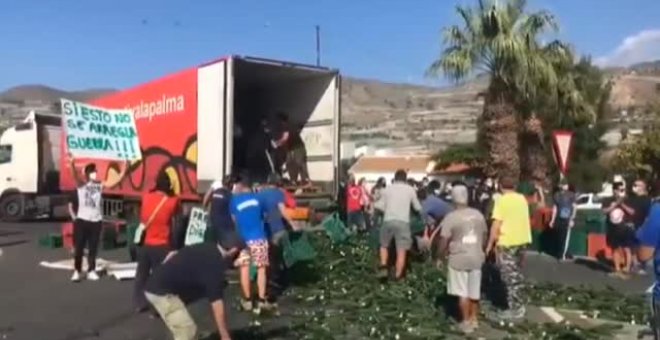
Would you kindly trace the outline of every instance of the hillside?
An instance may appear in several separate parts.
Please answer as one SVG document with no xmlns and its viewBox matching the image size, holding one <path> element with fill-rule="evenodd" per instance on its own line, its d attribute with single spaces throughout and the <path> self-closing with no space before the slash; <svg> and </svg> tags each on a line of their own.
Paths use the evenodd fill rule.
<svg viewBox="0 0 660 340">
<path fill-rule="evenodd" d="M 342 83 L 342 135 L 344 141 L 352 141 L 359 145 L 370 145 L 376 148 L 396 149 L 403 152 L 435 151 L 453 143 L 464 143 L 474 141 L 476 137 L 476 120 L 481 112 L 483 103 L 478 94 L 486 88 L 487 80 L 481 79 L 451 87 L 433 87 L 386 83 L 374 80 L 364 80 L 345 77 Z M 113 91 L 108 89 L 95 89 L 69 92 L 41 85 L 26 85 L 12 88 L 0 93 L 0 126 L 14 123 L 23 118 L 29 110 L 55 112 L 60 97 L 85 101 Z M 638 107 L 642 108 L 660 99 L 660 61 L 634 65 L 628 68 L 609 69 L 613 83 L 611 105 L 618 111 Z M 608 142 L 616 144 L 619 127 L 608 133 Z M 628 116 L 626 126 L 636 128 L 635 123 L 638 119 L 634 116 Z"/>
</svg>

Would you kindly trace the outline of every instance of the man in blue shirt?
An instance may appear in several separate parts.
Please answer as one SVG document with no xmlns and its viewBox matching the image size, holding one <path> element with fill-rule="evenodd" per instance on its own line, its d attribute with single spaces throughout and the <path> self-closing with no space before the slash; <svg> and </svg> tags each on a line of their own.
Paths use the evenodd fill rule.
<svg viewBox="0 0 660 340">
<path fill-rule="evenodd" d="M 286 236 L 286 223 L 290 226 L 294 225 L 287 215 L 285 208 L 285 198 L 280 177 L 272 173 L 268 179 L 267 184 L 261 188 L 258 194 L 261 203 L 265 212 L 266 229 L 270 242 L 270 257 L 268 295 L 272 300 L 280 292 L 284 285 L 285 269 L 282 258 L 281 242 L 282 238 Z"/>
<path fill-rule="evenodd" d="M 241 303 L 242 308 L 246 310 L 252 310 L 252 299 L 250 273 L 250 264 L 254 263 L 257 268 L 257 287 L 259 300 L 255 313 L 263 309 L 271 308 L 266 299 L 267 271 L 269 264 L 269 245 L 263 219 L 264 213 L 264 208 L 260 202 L 258 194 L 252 192 L 250 184 L 246 179 L 241 179 L 235 184 L 234 193 L 231 199 L 230 206 L 231 213 L 239 234 L 247 246 L 240 253 L 235 263 L 240 269 L 240 279 L 243 295 L 243 299 Z"/>
<path fill-rule="evenodd" d="M 640 262 L 644 262 L 653 259 L 655 280 L 652 293 L 652 302 L 653 320 L 652 325 L 654 329 L 655 339 L 660 339 L 660 252 L 657 250 L 660 245 L 660 202 L 656 201 L 651 208 L 645 223 L 638 229 L 636 234 L 639 245 L 637 249 L 637 257 Z"/>
<path fill-rule="evenodd" d="M 422 207 L 422 215 L 424 219 L 427 226 L 434 228 L 438 225 L 447 214 L 453 210 L 453 207 L 448 203 L 436 196 L 431 192 L 427 191 L 427 189 L 423 189 L 418 192 L 418 197 L 421 203 Z"/>
</svg>

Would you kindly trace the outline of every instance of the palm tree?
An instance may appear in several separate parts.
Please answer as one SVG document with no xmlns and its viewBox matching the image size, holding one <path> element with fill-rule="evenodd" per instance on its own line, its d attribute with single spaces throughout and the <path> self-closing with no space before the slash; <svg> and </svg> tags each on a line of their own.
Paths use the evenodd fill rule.
<svg viewBox="0 0 660 340">
<path fill-rule="evenodd" d="M 490 0 L 479 0 L 476 7 L 457 6 L 456 10 L 462 21 L 462 26 L 455 25 L 444 29 L 444 42 L 446 46 L 438 60 L 432 63 L 428 72 L 435 75 L 442 74 L 455 81 L 465 80 L 478 72 L 486 73 L 491 79 L 486 93 L 483 112 L 479 125 L 480 142 L 487 151 L 488 159 L 486 170 L 487 175 L 520 177 L 520 153 L 519 128 L 526 118 L 537 119 L 534 113 L 525 112 L 526 107 L 540 94 L 556 90 L 559 81 L 553 64 L 554 58 L 566 57 L 570 52 L 561 42 L 554 42 L 544 45 L 539 42 L 539 35 L 558 30 L 554 16 L 546 11 L 526 13 L 526 0 L 510 0 L 505 2 Z M 539 124 L 530 124 L 538 132 Z"/>
</svg>

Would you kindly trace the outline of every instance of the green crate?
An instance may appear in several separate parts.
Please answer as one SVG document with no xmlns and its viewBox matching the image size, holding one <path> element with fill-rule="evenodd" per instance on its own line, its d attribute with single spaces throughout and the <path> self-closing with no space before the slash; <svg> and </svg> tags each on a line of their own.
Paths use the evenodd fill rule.
<svg viewBox="0 0 660 340">
<path fill-rule="evenodd" d="M 368 232 L 368 244 L 370 248 L 374 249 L 378 249 L 380 246 L 380 226 L 376 227 L 372 227 Z"/>
<path fill-rule="evenodd" d="M 341 220 L 338 213 L 334 213 L 328 217 L 321 223 L 327 235 L 331 240 L 333 244 L 339 244 L 343 243 L 349 239 L 349 233 L 345 225 Z"/>
<path fill-rule="evenodd" d="M 101 248 L 104 250 L 109 250 L 116 249 L 117 247 L 117 235 L 118 235 L 116 230 L 113 225 L 112 227 L 103 227 L 101 237 Z"/>
<path fill-rule="evenodd" d="M 586 231 L 577 229 L 573 227 L 571 230 L 570 239 L 568 247 L 568 253 L 574 256 L 588 256 L 588 234 Z"/>
<path fill-rule="evenodd" d="M 422 218 L 418 215 L 412 215 L 410 219 L 410 224 L 411 234 L 414 235 L 421 235 L 424 231 L 425 227 L 425 223 Z"/>
<path fill-rule="evenodd" d="M 53 249 L 61 248 L 63 245 L 63 238 L 61 234 L 57 233 L 50 233 L 48 234 L 43 236 L 39 238 L 39 245 L 46 248 Z"/>
<path fill-rule="evenodd" d="M 288 268 L 299 262 L 313 260 L 316 256 L 316 252 L 315 250 L 309 241 L 307 233 L 303 232 L 289 232 L 282 240 L 282 248 L 284 264 Z"/>
<path fill-rule="evenodd" d="M 532 240 L 531 249 L 536 251 L 541 252 L 543 248 L 542 245 L 541 240 L 541 236 L 543 232 L 542 230 L 532 229 Z"/>
</svg>

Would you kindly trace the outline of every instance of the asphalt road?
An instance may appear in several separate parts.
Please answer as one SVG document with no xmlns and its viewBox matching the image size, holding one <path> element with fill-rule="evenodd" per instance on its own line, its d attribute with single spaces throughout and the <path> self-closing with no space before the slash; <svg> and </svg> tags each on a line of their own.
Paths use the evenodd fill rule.
<svg viewBox="0 0 660 340">
<path fill-rule="evenodd" d="M 110 340 L 127 339 L 168 339 L 167 331 L 161 321 L 147 316 L 133 314 L 131 302 L 132 281 L 122 282 L 106 277 L 97 282 L 84 281 L 76 284 L 69 282 L 70 272 L 61 270 L 49 269 L 39 266 L 39 262 L 67 259 L 70 255 L 63 249 L 52 250 L 38 247 L 38 237 L 47 233 L 59 230 L 59 223 L 24 223 L 18 224 L 0 223 L 0 246 L 3 250 L 0 260 L 0 339 L 15 340 L 49 339 L 60 340 L 105 339 Z M 548 281 L 571 285 L 610 286 L 627 293 L 641 293 L 652 283 L 652 277 L 635 277 L 626 281 L 608 277 L 605 271 L 589 264 L 571 263 L 560 263 L 545 255 L 530 254 L 527 259 L 526 269 L 528 278 L 538 281 Z M 262 327 L 271 334 L 268 339 L 287 339 L 287 306 L 284 302 L 282 317 L 262 320 Z M 202 301 L 191 306 L 192 314 L 203 332 L 210 332 L 214 329 L 208 304 Z M 236 338 L 255 339 L 244 333 L 254 317 L 231 310 L 230 323 Z M 109 251 L 101 251 L 100 257 L 109 260 L 128 261 L 127 249 Z M 236 296 L 236 287 L 231 287 L 227 296 Z"/>
<path fill-rule="evenodd" d="M 60 230 L 58 223 L 24 223 L 18 224 L 0 223 L 0 246 L 4 253 L 0 257 L 0 339 L 7 340 L 70 340 L 169 339 L 168 333 L 162 321 L 143 315 L 134 314 L 131 302 L 132 290 L 132 281 L 118 281 L 109 277 L 103 277 L 100 281 L 73 283 L 69 281 L 71 273 L 65 270 L 50 269 L 39 266 L 40 261 L 55 261 L 69 258 L 68 252 L 63 249 L 44 249 L 37 244 L 39 236 Z M 210 334 L 215 331 L 208 302 L 201 301 L 191 306 L 191 313 L 202 333 Z M 229 315 L 229 321 L 237 339 L 251 339 L 246 330 L 255 317 L 232 310 Z M 260 319 L 264 330 L 274 335 L 268 338 L 286 338 L 286 316 L 274 319 Z M 118 261 L 129 261 L 128 251 L 124 248 L 110 251 L 100 251 L 100 258 Z M 229 298 L 236 296 L 237 287 L 231 286 L 228 293 Z M 213 335 L 207 339 L 216 339 Z"/>
</svg>

